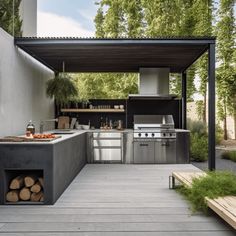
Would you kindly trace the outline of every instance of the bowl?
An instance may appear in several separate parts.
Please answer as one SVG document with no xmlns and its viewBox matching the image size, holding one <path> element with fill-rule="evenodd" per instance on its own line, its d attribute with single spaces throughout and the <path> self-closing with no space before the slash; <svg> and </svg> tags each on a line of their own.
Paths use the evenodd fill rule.
<svg viewBox="0 0 236 236">
<path fill-rule="evenodd" d="M 119 109 L 119 105 L 114 105 L 114 109 Z"/>
<path fill-rule="evenodd" d="M 91 127 L 88 125 L 81 125 L 81 129 L 83 130 L 87 130 Z"/>
</svg>

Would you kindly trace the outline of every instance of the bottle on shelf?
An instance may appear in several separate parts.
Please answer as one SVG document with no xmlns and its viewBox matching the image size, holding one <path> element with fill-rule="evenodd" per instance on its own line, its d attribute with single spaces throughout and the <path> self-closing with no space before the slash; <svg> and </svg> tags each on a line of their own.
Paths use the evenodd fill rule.
<svg viewBox="0 0 236 236">
<path fill-rule="evenodd" d="M 100 128 L 103 128 L 104 126 L 104 121 L 102 116 L 100 119 Z"/>
<path fill-rule="evenodd" d="M 35 134 L 35 127 L 33 123 L 32 124 L 32 120 L 30 120 L 26 128 L 26 132 L 27 136 L 30 136 L 30 134 L 33 135 Z"/>
</svg>

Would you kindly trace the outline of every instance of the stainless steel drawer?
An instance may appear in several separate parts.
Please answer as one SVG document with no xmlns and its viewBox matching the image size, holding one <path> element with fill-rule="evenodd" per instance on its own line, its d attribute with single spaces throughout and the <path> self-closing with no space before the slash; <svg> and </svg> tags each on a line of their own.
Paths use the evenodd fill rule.
<svg viewBox="0 0 236 236">
<path fill-rule="evenodd" d="M 106 138 L 112 138 L 110 139 L 117 138 L 117 139 L 121 138 L 121 132 L 94 132 L 93 134 L 93 138 L 103 138 L 101 139 Z"/>
<path fill-rule="evenodd" d="M 105 161 L 117 161 L 121 162 L 122 160 L 122 153 L 121 148 L 95 148 L 93 149 L 94 155 L 94 159 L 95 163 L 97 160 L 98 162 Z"/>
<path fill-rule="evenodd" d="M 121 147 L 121 139 L 113 140 L 112 138 L 111 140 L 107 139 L 95 139 L 97 140 L 93 140 L 93 146 L 96 147 Z"/>
</svg>

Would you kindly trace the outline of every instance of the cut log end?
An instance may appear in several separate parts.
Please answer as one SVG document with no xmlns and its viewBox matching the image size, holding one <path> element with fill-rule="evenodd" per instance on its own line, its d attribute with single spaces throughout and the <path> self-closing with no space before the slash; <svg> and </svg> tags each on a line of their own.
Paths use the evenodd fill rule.
<svg viewBox="0 0 236 236">
<path fill-rule="evenodd" d="M 39 193 L 41 190 L 41 186 L 39 182 L 36 183 L 30 188 L 31 192 L 35 193 Z"/>
<path fill-rule="evenodd" d="M 17 190 L 11 190 L 13 191 L 9 191 L 6 195 L 6 200 L 9 202 L 18 202 L 19 200 L 19 191 Z"/>
<path fill-rule="evenodd" d="M 37 193 L 32 193 L 30 199 L 32 202 L 36 202 L 40 201 L 40 200 L 43 196 L 43 192 L 41 191 Z"/>
<path fill-rule="evenodd" d="M 20 192 L 19 196 L 21 200 L 25 201 L 29 200 L 31 196 L 31 192 L 30 192 L 29 188 L 25 187 L 21 189 Z"/>
<path fill-rule="evenodd" d="M 34 185 L 36 181 L 36 178 L 33 176 L 26 176 L 24 179 L 24 183 L 26 187 L 30 187 Z"/>
<path fill-rule="evenodd" d="M 44 188 L 44 179 L 41 177 L 39 177 L 38 180 L 42 188 Z"/>
<path fill-rule="evenodd" d="M 13 190 L 20 189 L 24 184 L 24 176 L 20 175 L 22 176 L 18 176 L 11 181 L 9 188 Z"/>
</svg>

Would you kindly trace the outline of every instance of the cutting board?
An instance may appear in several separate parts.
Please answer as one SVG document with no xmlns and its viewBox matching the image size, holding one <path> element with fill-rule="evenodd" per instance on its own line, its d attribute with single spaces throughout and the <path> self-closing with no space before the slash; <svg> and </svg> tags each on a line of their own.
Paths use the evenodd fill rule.
<svg viewBox="0 0 236 236">
<path fill-rule="evenodd" d="M 49 142 L 57 139 L 61 137 L 62 136 L 57 135 L 59 136 L 57 136 L 54 138 L 36 139 L 38 138 L 30 138 L 15 136 L 7 136 L 3 138 L 0 138 L 0 142 Z"/>
<path fill-rule="evenodd" d="M 66 128 L 66 124 L 68 124 L 69 126 L 70 120 L 69 116 L 60 116 L 58 119 L 58 127 L 56 128 L 61 129 L 65 129 Z"/>
</svg>

